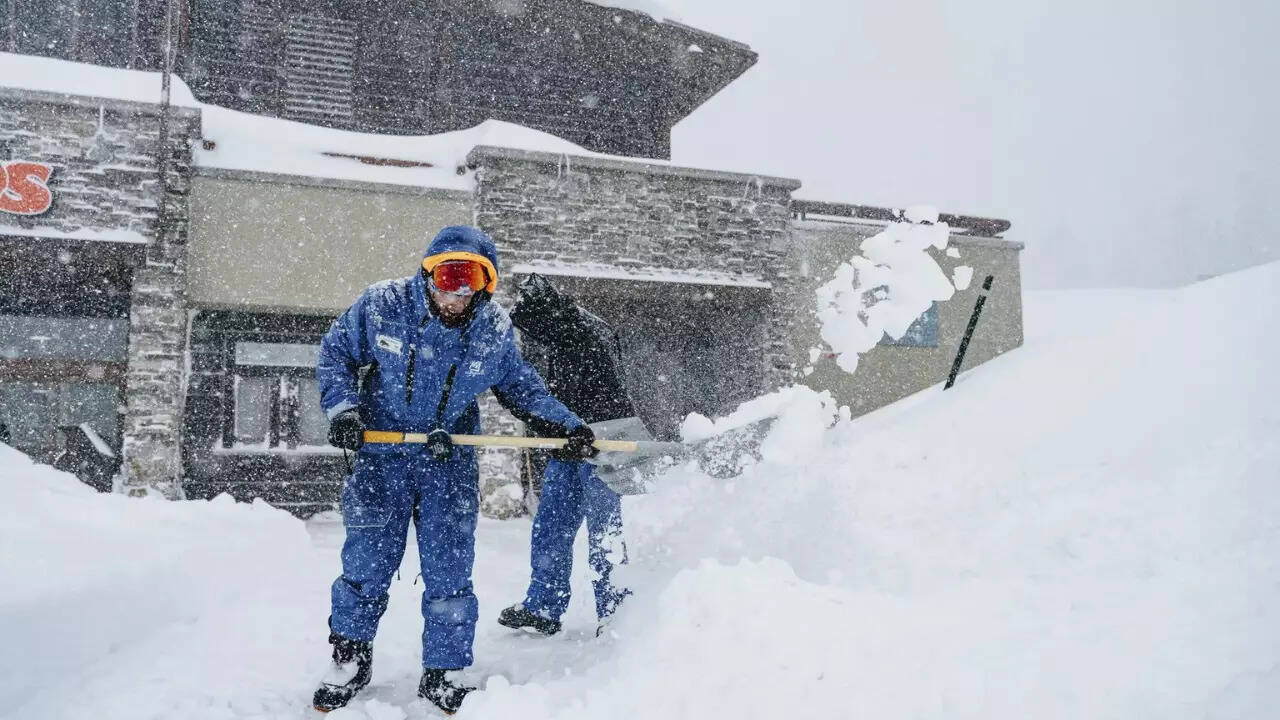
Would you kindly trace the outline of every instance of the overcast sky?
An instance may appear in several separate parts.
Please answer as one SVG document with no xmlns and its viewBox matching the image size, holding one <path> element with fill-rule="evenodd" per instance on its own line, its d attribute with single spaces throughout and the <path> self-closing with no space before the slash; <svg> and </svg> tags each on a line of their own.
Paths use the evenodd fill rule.
<svg viewBox="0 0 1280 720">
<path fill-rule="evenodd" d="M 1078 0 L 1067 2 L 999 0 L 663 0 L 682 22 L 747 43 L 761 56 L 758 65 L 675 128 L 672 158 L 678 163 L 797 177 L 806 183 L 796 197 L 895 206 L 924 203 L 954 212 L 1001 216 L 1014 222 L 1008 237 L 1027 243 L 1023 266 L 1027 287 L 1171 285 L 1280 257 L 1280 0 Z"/>
</svg>

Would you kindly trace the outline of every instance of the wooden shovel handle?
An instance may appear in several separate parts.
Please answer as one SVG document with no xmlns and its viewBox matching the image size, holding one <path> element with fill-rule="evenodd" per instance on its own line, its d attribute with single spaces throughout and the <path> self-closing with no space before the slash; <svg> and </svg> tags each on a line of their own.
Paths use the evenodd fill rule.
<svg viewBox="0 0 1280 720">
<path fill-rule="evenodd" d="M 450 438 L 455 445 L 547 449 L 557 449 L 563 447 L 568 440 L 561 438 L 552 438 L 513 436 L 479 435 L 452 434 Z M 391 431 L 365 430 L 364 441 L 368 443 L 385 443 L 392 444 L 415 443 L 427 443 L 428 433 L 406 433 Z M 601 451 L 636 452 L 642 447 L 638 441 L 604 440 L 596 440 L 593 445 Z"/>
</svg>

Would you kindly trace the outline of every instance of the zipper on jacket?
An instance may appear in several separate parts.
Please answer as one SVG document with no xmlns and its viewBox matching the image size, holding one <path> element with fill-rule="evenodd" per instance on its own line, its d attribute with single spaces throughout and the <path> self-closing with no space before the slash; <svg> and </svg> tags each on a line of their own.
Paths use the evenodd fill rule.
<svg viewBox="0 0 1280 720">
<path fill-rule="evenodd" d="M 437 419 L 438 423 L 443 423 L 444 414 L 451 392 L 458 365 L 451 366 L 447 374 L 442 394 L 437 411 Z"/>
<path fill-rule="evenodd" d="M 405 395 L 406 405 L 410 405 L 412 401 L 414 389 L 414 378 L 416 355 L 416 345 L 410 344 L 405 384 L 406 386 Z"/>
<path fill-rule="evenodd" d="M 454 363 L 448 370 L 439 404 L 437 410 L 437 424 L 441 429 L 450 430 L 444 427 L 444 415 L 454 382 L 458 365 L 465 361 L 469 344 L 470 325 L 461 331 L 460 342 L 461 349 L 458 362 Z"/>
</svg>

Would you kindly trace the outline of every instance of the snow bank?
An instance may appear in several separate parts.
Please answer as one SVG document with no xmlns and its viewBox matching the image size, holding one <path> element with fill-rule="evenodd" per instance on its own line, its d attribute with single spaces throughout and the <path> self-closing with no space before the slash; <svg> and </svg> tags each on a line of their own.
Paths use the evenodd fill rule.
<svg viewBox="0 0 1280 720">
<path fill-rule="evenodd" d="M 860 247 L 861 254 L 837 266 L 833 278 L 816 290 L 816 306 L 821 338 L 837 356 L 837 365 L 850 374 L 856 371 L 859 356 L 875 347 L 886 334 L 895 340 L 903 337 L 911 325 L 935 303 L 950 299 L 958 285 L 968 286 L 973 270 L 957 268 L 954 286 L 928 252 L 928 248 L 946 250 L 950 231 L 947 224 L 939 222 L 936 209 L 919 206 L 907 209 L 906 216 L 911 222 L 892 223 L 881 232 L 863 241 Z"/>
<path fill-rule="evenodd" d="M 226 496 L 209 502 L 172 502 L 98 494 L 72 476 L 33 462 L 7 445 L 0 445 L 0 547 L 0 577 L 5 577 L 5 591 L 0 596 L 0 707 L 18 717 L 48 717 L 43 710 L 24 715 L 24 702 L 53 700 L 70 685 L 88 684 L 113 662 L 112 654 L 122 647 L 145 646 L 160 627 L 189 625 L 227 605 L 255 598 L 266 602 L 284 586 L 296 583 L 310 541 L 300 521 L 265 504 L 237 505 Z M 221 646 L 154 647 L 143 668 L 132 668 L 134 685 L 98 699 L 101 712 L 123 707 L 128 717 L 147 717 L 146 707 L 167 708 L 201 678 L 198 670 L 184 679 L 181 670 L 232 662 L 239 653 L 250 649 L 270 657 L 271 628 L 226 626 L 220 632 Z M 225 673 L 203 673 L 214 686 L 227 681 Z"/>
<path fill-rule="evenodd" d="M 626 712 L 647 717 L 950 717 L 999 718 L 1264 717 L 1280 699 L 1280 492 L 1273 469 L 1280 465 L 1280 380 L 1280 264 L 1174 292 L 1062 294 L 1030 299 L 1027 346 L 967 376 L 957 392 L 929 392 L 855 421 L 842 420 L 827 398 L 797 389 L 754 402 L 738 419 L 757 418 L 764 408 L 780 411 L 762 460 L 730 484 L 685 467 L 666 476 L 652 495 L 628 499 L 629 583 L 642 590 L 613 627 L 613 654 L 579 675 L 516 686 L 495 676 L 466 712 L 481 717 L 593 718 Z"/>
</svg>

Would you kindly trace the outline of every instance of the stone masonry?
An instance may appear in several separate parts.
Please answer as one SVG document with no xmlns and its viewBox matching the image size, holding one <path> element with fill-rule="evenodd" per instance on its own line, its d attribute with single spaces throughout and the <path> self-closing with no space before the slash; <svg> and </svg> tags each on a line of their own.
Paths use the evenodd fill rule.
<svg viewBox="0 0 1280 720">
<path fill-rule="evenodd" d="M 198 114 L 172 120 L 167 145 L 167 170 L 163 199 L 163 224 L 148 243 L 144 264 L 135 270 L 132 290 L 128 365 L 126 376 L 127 407 L 124 426 L 123 475 L 126 493 L 144 494 L 153 489 L 169 497 L 182 496 L 181 435 L 186 374 L 185 359 L 187 319 L 186 280 L 189 202 L 193 171 L 192 144 L 199 135 Z M 158 147 L 159 137 L 152 136 L 153 147 Z"/>
<path fill-rule="evenodd" d="M 3 234 L 66 242 L 105 241 L 137 246 L 140 250 L 133 278 L 123 431 L 123 486 L 130 494 L 142 494 L 154 489 L 172 498 L 179 495 L 181 428 L 186 315 L 185 272 L 188 197 L 192 163 L 190 144 L 201 133 L 198 110 L 173 108 L 167 149 L 170 159 L 165 202 L 165 228 L 160 227 L 159 139 L 161 110 L 159 105 L 3 88 L 0 92 L 0 146 L 8 159 L 44 162 L 54 167 L 49 184 L 54 198 L 50 211 L 33 217 L 5 216 Z"/>
<path fill-rule="evenodd" d="M 699 273 L 725 281 L 769 282 L 771 293 L 762 345 L 741 362 L 758 364 L 768 390 L 791 379 L 793 371 L 785 308 L 798 275 L 789 256 L 791 192 L 800 186 L 796 180 L 674 167 L 666 164 L 598 157 L 579 157 L 484 146 L 472 150 L 467 164 L 476 169 L 475 223 L 496 239 L 505 276 L 511 277 L 513 267 L 547 265 L 579 267 L 584 275 L 642 274 L 652 277 L 696 277 Z M 482 471 L 486 512 L 502 515 L 517 494 L 504 485 L 515 478 L 515 455 L 494 453 L 485 459 Z M 483 408 L 487 432 L 514 432 L 517 422 L 491 403 Z M 497 300 L 507 307 L 514 301 L 514 282 L 500 283 Z"/>
</svg>

